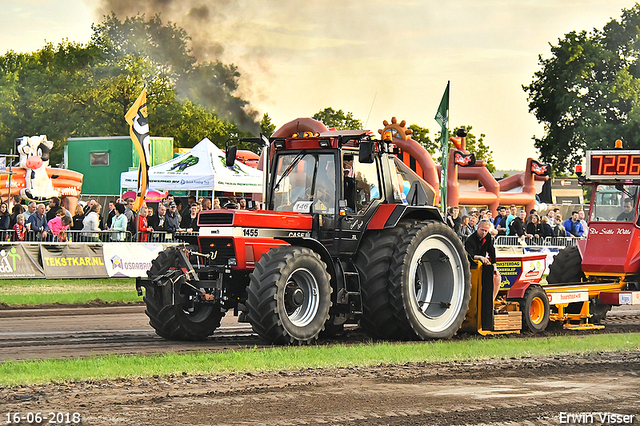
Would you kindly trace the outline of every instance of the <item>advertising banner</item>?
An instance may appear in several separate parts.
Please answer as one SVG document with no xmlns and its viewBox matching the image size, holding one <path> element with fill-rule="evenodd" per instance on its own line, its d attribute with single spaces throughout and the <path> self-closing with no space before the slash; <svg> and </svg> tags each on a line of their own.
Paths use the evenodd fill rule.
<svg viewBox="0 0 640 426">
<path fill-rule="evenodd" d="M 509 289 L 518 282 L 539 282 L 542 278 L 546 268 L 546 254 L 541 253 L 537 254 L 528 254 L 511 256 L 507 255 L 498 255 L 496 266 L 502 277 L 501 289 Z"/>
<path fill-rule="evenodd" d="M 29 278 L 44 278 L 44 272 L 39 261 L 40 252 L 39 245 L 35 245 L 20 243 L 14 244 L 0 244 L 0 279 Z"/>
<path fill-rule="evenodd" d="M 41 247 L 41 256 L 45 274 L 47 278 L 103 278 L 107 276 L 103 254 L 102 245 L 98 244 L 62 244 L 54 245 L 43 244 Z"/>
<path fill-rule="evenodd" d="M 105 243 L 103 246 L 104 263 L 109 277 L 147 277 L 146 271 L 151 267 L 151 263 L 165 247 L 161 244 L 146 244 L 134 243 L 130 244 L 124 243 Z"/>
</svg>

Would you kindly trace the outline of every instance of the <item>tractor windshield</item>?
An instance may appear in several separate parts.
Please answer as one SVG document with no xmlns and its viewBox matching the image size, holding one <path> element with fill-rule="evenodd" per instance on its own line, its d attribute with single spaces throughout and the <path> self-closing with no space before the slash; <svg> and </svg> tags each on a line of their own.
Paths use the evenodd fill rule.
<svg viewBox="0 0 640 426">
<path fill-rule="evenodd" d="M 330 214 L 335 211 L 336 190 L 335 185 L 336 178 L 335 159 L 333 154 L 304 153 L 298 153 L 281 155 L 277 158 L 275 166 L 275 184 L 272 194 L 272 205 L 275 211 L 290 211 L 302 213 L 319 213 Z"/>
<path fill-rule="evenodd" d="M 635 219 L 635 213 L 638 196 L 638 186 L 626 185 L 598 185 L 593 195 L 593 201 L 591 213 L 591 221 L 606 221 L 633 222 Z"/>
</svg>

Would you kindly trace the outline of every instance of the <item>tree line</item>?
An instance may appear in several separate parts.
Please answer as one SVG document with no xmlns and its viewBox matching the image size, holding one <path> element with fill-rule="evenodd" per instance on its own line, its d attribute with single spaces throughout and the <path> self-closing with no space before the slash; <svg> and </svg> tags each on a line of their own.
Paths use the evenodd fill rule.
<svg viewBox="0 0 640 426">
<path fill-rule="evenodd" d="M 9 51 L 0 58 L 0 152 L 7 153 L 14 147 L 15 138 L 27 135 L 46 134 L 49 140 L 57 141 L 51 154 L 51 164 L 61 163 L 64 143 L 67 138 L 126 135 L 129 131 L 124 116 L 146 83 L 150 127 L 154 135 L 173 137 L 175 147 L 192 147 L 206 136 L 222 148 L 230 136 L 256 136 L 260 133 L 270 135 L 277 128 L 267 113 L 260 116 L 248 101 L 236 95 L 241 76 L 236 66 L 219 62 L 199 62 L 188 47 L 189 37 L 185 30 L 170 22 L 164 24 L 158 15 L 149 18 L 139 15 L 121 20 L 113 14 L 105 17 L 101 23 L 92 25 L 92 35 L 87 45 L 66 40 L 56 45 L 49 43 L 34 52 L 24 53 Z M 329 127 L 340 129 L 359 129 L 364 125 L 350 113 L 328 107 L 313 116 Z M 428 128 L 412 124 L 413 136 L 438 161 L 440 150 L 438 144 L 439 134 L 430 137 Z M 479 158 L 487 161 L 493 171 L 492 152 L 484 142 L 485 135 L 476 136 L 469 132 L 466 146 Z M 239 148 L 256 149 L 249 144 Z M 460 126 L 470 131 L 472 126 Z"/>
</svg>

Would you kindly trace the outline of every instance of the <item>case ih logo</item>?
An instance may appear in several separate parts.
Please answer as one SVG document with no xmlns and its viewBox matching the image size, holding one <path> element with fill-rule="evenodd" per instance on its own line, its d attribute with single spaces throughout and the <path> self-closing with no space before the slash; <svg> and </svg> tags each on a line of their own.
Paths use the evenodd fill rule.
<svg viewBox="0 0 640 426">
<path fill-rule="evenodd" d="M 460 151 L 455 151 L 454 154 L 454 163 L 457 165 L 465 167 L 466 166 L 473 166 L 476 162 L 475 154 L 472 153 L 466 154 Z"/>
<path fill-rule="evenodd" d="M 549 165 L 543 164 L 540 163 L 534 160 L 533 160 L 531 164 L 531 172 L 539 176 L 548 176 L 550 172 L 550 168 Z"/>
</svg>

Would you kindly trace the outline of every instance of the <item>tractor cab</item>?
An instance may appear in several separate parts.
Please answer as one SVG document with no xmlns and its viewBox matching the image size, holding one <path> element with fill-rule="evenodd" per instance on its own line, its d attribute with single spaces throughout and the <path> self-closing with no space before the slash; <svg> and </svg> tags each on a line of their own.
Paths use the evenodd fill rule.
<svg viewBox="0 0 640 426">
<path fill-rule="evenodd" d="M 414 193 L 421 193 L 419 204 L 424 205 L 432 202 L 434 194 L 413 171 L 401 162 L 391 151 L 389 142 L 372 140 L 366 130 L 349 131 L 331 131 L 320 133 L 307 133 L 273 141 L 273 150 L 265 193 L 265 210 L 313 215 L 313 237 L 322 243 L 332 255 L 351 254 L 357 250 L 362 235 L 375 216 L 392 212 L 395 206 L 408 204 L 404 191 L 406 187 L 414 187 Z"/>
</svg>

